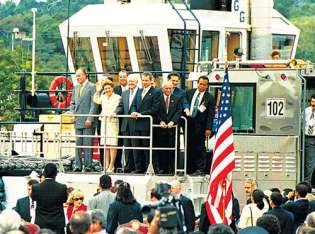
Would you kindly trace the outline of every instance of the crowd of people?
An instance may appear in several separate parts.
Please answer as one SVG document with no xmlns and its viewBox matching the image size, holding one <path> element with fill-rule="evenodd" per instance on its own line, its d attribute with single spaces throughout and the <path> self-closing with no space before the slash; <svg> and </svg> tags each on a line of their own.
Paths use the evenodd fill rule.
<svg viewBox="0 0 315 234">
<path fill-rule="evenodd" d="M 230 226 L 222 224 L 211 224 L 207 216 L 206 203 L 201 204 L 200 216 L 196 216 L 193 201 L 182 193 L 181 184 L 177 179 L 169 183 L 164 182 L 151 189 L 149 203 L 141 205 L 133 194 L 130 183 L 120 180 L 113 182 L 109 174 L 100 175 L 99 187 L 92 197 L 86 198 L 84 193 L 78 188 L 72 188 L 60 183 L 56 182 L 57 168 L 54 164 L 48 163 L 45 167 L 41 181 L 31 179 L 27 184 L 27 196 L 17 200 L 16 205 L 13 209 L 6 209 L 0 213 L 0 233 L 17 234 L 62 234 L 66 233 L 79 234 L 149 233 L 153 234 L 166 233 L 190 233 L 227 234 L 238 233 L 243 234 L 247 233 L 260 234 L 308 234 L 315 233 L 315 198 L 312 194 L 310 185 L 306 182 L 299 182 L 294 189 L 285 189 L 281 192 L 278 188 L 262 191 L 254 180 L 246 180 L 244 184 L 244 191 L 246 195 L 243 208 L 240 210 L 239 200 L 233 195 L 232 220 Z"/>
<path fill-rule="evenodd" d="M 106 172 L 110 173 L 115 172 L 117 168 L 123 168 L 124 173 L 132 173 L 141 174 L 146 172 L 149 164 L 149 152 L 150 120 L 147 116 L 151 116 L 156 127 L 153 128 L 153 146 L 161 150 L 153 150 L 153 164 L 156 174 L 175 174 L 175 148 L 179 149 L 179 142 L 175 145 L 175 139 L 180 139 L 176 133 L 175 126 L 185 127 L 180 116 L 185 116 L 188 122 L 187 137 L 187 174 L 202 175 L 206 172 L 207 157 L 206 159 L 205 139 L 211 135 L 215 107 L 214 98 L 207 92 L 209 83 L 208 76 L 201 76 L 198 80 L 197 88 L 185 91 L 177 87 L 179 83 L 180 76 L 176 73 L 168 74 L 168 82 L 163 82 L 161 89 L 155 87 L 153 74 L 146 72 L 141 73 L 141 85 L 136 74 L 128 75 L 126 71 L 120 71 L 119 76 L 119 85 L 115 87 L 110 78 L 100 79 L 95 85 L 88 80 L 88 76 L 85 68 L 79 68 L 76 72 L 77 85 L 73 89 L 70 111 L 74 115 L 73 120 L 75 126 L 76 140 L 77 145 L 75 159 L 74 171 L 79 172 L 83 170 L 87 172 L 91 171 L 92 153 L 92 140 L 96 130 L 101 137 L 101 145 L 105 146 L 105 152 L 100 152 L 104 157 Z M 115 148 L 124 146 L 125 165 L 121 165 L 122 152 Z M 84 168 L 82 161 L 82 147 L 84 152 Z M 129 115 L 118 119 L 117 115 Z M 95 115 L 100 114 L 99 120 Z M 100 120 L 100 127 L 96 126 Z M 117 136 L 124 136 L 123 140 Z"/>
</svg>

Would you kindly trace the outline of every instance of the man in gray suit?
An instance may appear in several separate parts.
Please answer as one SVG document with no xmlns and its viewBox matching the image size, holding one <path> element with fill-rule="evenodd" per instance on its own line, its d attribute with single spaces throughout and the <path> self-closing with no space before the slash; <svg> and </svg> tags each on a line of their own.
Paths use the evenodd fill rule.
<svg viewBox="0 0 315 234">
<path fill-rule="evenodd" d="M 85 68 L 79 68 L 76 72 L 76 77 L 78 84 L 74 88 L 72 94 L 72 98 L 70 108 L 71 113 L 76 114 L 88 114 L 92 115 L 96 114 L 97 110 L 97 106 L 93 99 L 95 92 L 95 85 L 88 80 L 87 76 L 87 72 Z M 80 137 L 80 135 L 88 135 L 93 136 L 95 133 L 95 117 L 79 116 L 74 116 L 73 120 L 75 124 L 76 144 L 78 146 L 92 146 L 92 137 Z M 87 172 L 91 171 L 92 167 L 92 148 L 83 148 L 84 154 L 84 170 Z M 74 171 L 78 172 L 82 170 L 82 157 L 81 159 L 82 152 L 82 148 L 76 148 L 75 155 L 75 162 Z"/>
</svg>

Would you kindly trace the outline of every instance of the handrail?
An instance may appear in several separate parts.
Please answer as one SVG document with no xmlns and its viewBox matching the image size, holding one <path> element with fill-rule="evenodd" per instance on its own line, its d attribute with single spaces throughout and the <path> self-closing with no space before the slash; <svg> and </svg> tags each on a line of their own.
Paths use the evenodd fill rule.
<svg viewBox="0 0 315 234">
<path fill-rule="evenodd" d="M 101 146 L 64 146 L 62 137 L 78 137 L 76 136 L 84 137 L 88 137 L 92 138 L 96 135 L 62 135 L 62 127 L 63 123 L 62 120 L 62 116 L 98 117 L 126 118 L 133 118 L 132 115 L 101 115 L 93 114 L 95 115 L 85 114 L 78 114 L 66 113 L 61 115 L 60 122 L 59 121 L 60 126 L 59 139 L 59 158 L 61 161 L 62 155 L 62 148 L 100 148 L 107 149 L 105 148 L 120 149 L 132 149 L 145 150 L 149 150 L 149 164 L 146 173 L 148 175 L 155 175 L 153 164 L 153 150 L 175 150 L 175 164 L 174 169 L 175 174 L 182 171 L 184 175 L 186 175 L 187 159 L 186 161 L 187 155 L 187 120 L 185 117 L 181 117 L 185 122 L 185 126 L 184 137 L 185 141 L 184 146 L 184 169 L 177 169 L 178 149 L 178 144 L 179 144 L 177 136 L 178 136 L 178 125 L 173 126 L 175 129 L 175 146 L 167 148 L 165 147 L 153 147 L 153 128 L 160 127 L 162 125 L 153 124 L 153 117 L 149 115 L 141 115 L 137 118 L 149 118 L 150 122 L 150 132 L 149 136 L 122 136 L 118 135 L 117 138 L 142 139 L 149 139 L 149 147 L 139 147 L 111 146 L 107 145 Z M 98 138 L 112 138 L 107 136 L 98 136 Z M 64 171 L 62 167 L 59 170 Z M 105 122 L 105 129 L 106 127 L 106 120 Z M 60 163 L 61 167 L 63 165 Z"/>
</svg>

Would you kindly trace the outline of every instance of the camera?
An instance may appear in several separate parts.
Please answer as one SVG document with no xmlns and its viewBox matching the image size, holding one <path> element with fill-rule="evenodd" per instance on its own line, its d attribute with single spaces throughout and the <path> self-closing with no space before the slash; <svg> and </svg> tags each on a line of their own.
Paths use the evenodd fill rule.
<svg viewBox="0 0 315 234">
<path fill-rule="evenodd" d="M 146 205 L 142 207 L 142 211 L 143 215 L 148 217 L 149 223 L 153 218 L 155 214 L 155 210 L 159 210 L 160 214 L 160 218 L 159 227 L 161 229 L 168 229 L 166 230 L 174 229 L 178 232 L 182 231 L 183 227 L 184 216 L 183 215 L 181 202 L 170 193 L 170 185 L 166 183 L 160 183 L 155 186 L 155 191 L 161 198 L 157 204 L 153 205 Z"/>
</svg>

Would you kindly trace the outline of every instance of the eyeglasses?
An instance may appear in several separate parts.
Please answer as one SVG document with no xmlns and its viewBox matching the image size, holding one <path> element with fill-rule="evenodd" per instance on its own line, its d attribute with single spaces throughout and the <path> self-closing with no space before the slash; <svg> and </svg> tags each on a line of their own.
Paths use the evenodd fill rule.
<svg viewBox="0 0 315 234">
<path fill-rule="evenodd" d="M 74 198 L 74 201 L 79 201 L 79 200 L 83 201 L 85 199 L 82 197 L 78 198 Z"/>
</svg>

